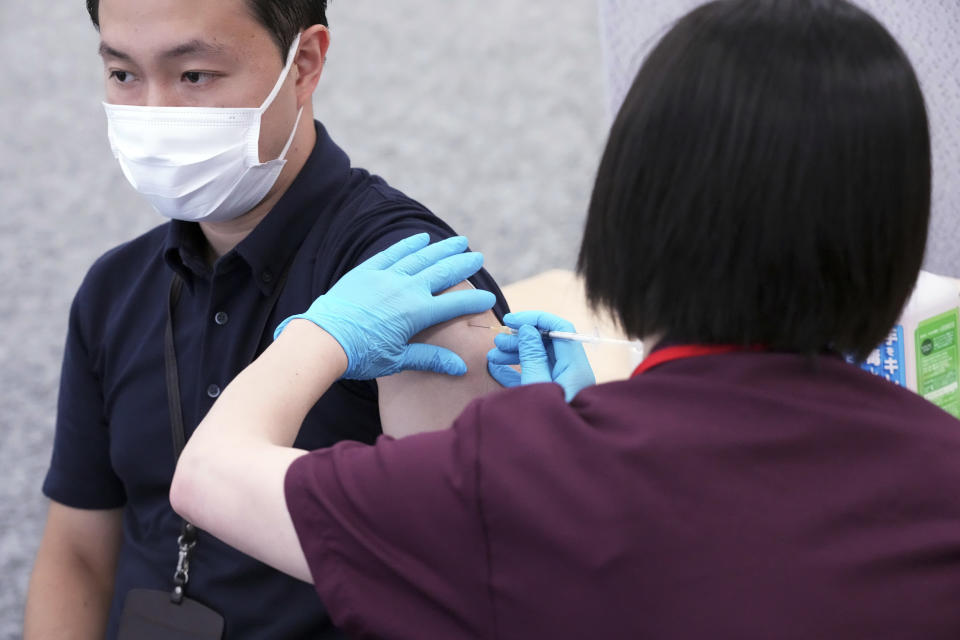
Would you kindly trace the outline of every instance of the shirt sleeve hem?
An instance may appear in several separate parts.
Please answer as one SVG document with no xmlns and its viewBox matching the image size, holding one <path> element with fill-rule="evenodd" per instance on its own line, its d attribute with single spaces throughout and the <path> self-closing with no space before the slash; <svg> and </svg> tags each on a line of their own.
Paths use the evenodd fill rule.
<svg viewBox="0 0 960 640">
<path fill-rule="evenodd" d="M 71 508 L 85 510 L 112 510 L 126 507 L 126 499 L 115 496 L 105 497 L 103 493 L 89 492 L 79 493 L 74 486 L 69 490 L 49 482 L 45 482 L 42 488 L 43 495 L 55 502 Z"/>
</svg>

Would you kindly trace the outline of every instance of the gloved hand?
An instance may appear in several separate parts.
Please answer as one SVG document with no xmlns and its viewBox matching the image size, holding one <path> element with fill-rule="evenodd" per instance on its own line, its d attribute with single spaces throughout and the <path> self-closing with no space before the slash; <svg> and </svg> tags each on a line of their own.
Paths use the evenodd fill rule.
<svg viewBox="0 0 960 640">
<path fill-rule="evenodd" d="M 454 352 L 436 346 L 407 342 L 416 334 L 429 327 L 463 315 L 479 313 L 492 309 L 496 299 L 492 293 L 475 289 L 452 292 L 438 296 L 433 295 L 458 284 L 478 271 L 484 261 L 480 253 L 463 253 L 468 243 L 465 237 L 454 237 L 428 246 L 430 237 L 424 233 L 403 240 L 359 265 L 343 276 L 327 293 L 317 298 L 306 313 L 290 317 L 278 326 L 273 337 L 277 338 L 289 322 L 295 319 L 306 319 L 318 325 L 335 338 L 347 354 L 348 368 L 342 377 L 350 379 L 373 379 L 405 370 L 431 371 L 451 375 L 464 375 L 468 369 L 464 361 Z"/>
<path fill-rule="evenodd" d="M 505 387 L 553 381 L 563 387 L 567 403 L 582 389 L 596 383 L 595 378 L 581 343 L 562 339 L 554 340 L 542 334 L 541 331 L 554 331 L 575 332 L 573 325 L 560 317 L 544 312 L 531 311 L 507 314 L 503 320 L 505 325 L 519 331 L 518 335 L 500 334 L 495 337 L 496 348 L 488 352 L 488 369 L 492 377 Z M 511 365 L 521 364 L 519 374 Z"/>
</svg>

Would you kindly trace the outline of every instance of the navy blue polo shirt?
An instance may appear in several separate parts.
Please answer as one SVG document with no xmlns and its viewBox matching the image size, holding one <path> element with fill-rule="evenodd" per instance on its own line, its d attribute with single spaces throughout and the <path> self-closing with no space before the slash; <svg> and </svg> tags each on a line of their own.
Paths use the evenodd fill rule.
<svg viewBox="0 0 960 640">
<path fill-rule="evenodd" d="M 304 168 L 278 204 L 245 240 L 210 267 L 201 230 L 196 223 L 170 222 L 106 253 L 91 267 L 72 304 L 62 373 L 54 449 L 43 492 L 54 501 L 80 509 L 123 509 L 123 536 L 107 638 L 113 638 L 127 592 L 134 588 L 171 590 L 181 521 L 170 507 L 168 494 L 175 463 L 164 375 L 164 334 L 171 278 L 176 271 L 185 281 L 175 317 L 175 335 L 185 428 L 188 436 L 208 411 L 222 388 L 270 343 L 274 327 L 286 316 L 302 312 L 352 267 L 404 237 L 426 231 L 435 240 L 456 235 L 450 227 L 422 206 L 363 170 L 351 168 L 349 159 L 317 122 L 317 143 Z M 311 586 L 283 575 L 202 533 L 191 566 L 188 594 L 225 615 L 227 638 L 339 638 Z M 295 445 L 312 451 L 348 439 L 372 444 L 381 431 L 375 382 L 338 381 L 309 413 Z M 486 272 L 479 272 L 472 283 L 499 296 L 495 312 L 502 316 L 507 307 L 497 286 Z M 264 330 L 255 326 L 283 273 L 287 278 Z"/>
</svg>

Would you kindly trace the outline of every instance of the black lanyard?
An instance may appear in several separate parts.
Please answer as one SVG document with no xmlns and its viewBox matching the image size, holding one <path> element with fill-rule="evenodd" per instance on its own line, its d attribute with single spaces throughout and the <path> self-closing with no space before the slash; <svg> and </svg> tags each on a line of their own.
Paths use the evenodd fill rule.
<svg viewBox="0 0 960 640">
<path fill-rule="evenodd" d="M 186 444 L 174 334 L 174 313 L 180 298 L 183 282 L 179 274 L 174 273 L 171 282 L 168 301 L 164 356 L 166 384 L 175 463 L 179 458 Z M 171 601 L 177 604 L 182 603 L 189 578 L 190 559 L 198 539 L 198 529 L 183 519 L 180 535 L 178 539 L 178 562 L 174 577 L 174 588 L 171 594 Z M 258 322 L 251 327 L 257 332 L 252 349 L 245 361 L 244 367 L 254 360 L 271 314 L 283 289 L 292 261 L 291 259 L 263 307 Z"/>
</svg>

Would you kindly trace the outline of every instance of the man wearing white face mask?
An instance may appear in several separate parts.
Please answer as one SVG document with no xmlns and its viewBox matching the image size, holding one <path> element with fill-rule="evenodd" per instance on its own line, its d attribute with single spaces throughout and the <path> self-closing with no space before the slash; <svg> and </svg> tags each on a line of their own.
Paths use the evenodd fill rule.
<svg viewBox="0 0 960 640">
<path fill-rule="evenodd" d="M 223 388 L 268 344 L 278 321 L 305 308 L 354 266 L 406 236 L 425 231 L 435 240 L 456 234 L 423 207 L 363 170 L 355 169 L 312 115 L 312 95 L 320 79 L 330 41 L 324 0 L 87 0 L 88 11 L 100 31 L 106 82 L 105 108 L 109 143 L 127 180 L 169 222 L 107 253 L 91 268 L 73 304 L 65 353 L 53 457 L 43 490 L 53 501 L 30 585 L 25 638 L 339 638 L 310 586 L 278 573 L 182 522 L 169 507 L 168 492 L 178 453 Z M 382 432 L 395 436 L 448 425 L 472 397 L 497 387 L 485 371 L 489 336 L 469 329 L 464 318 L 421 337 L 422 341 L 456 350 L 427 347 L 410 351 L 411 365 L 422 370 L 369 382 L 341 381 L 320 399 L 305 423 L 297 447 L 314 450 L 344 439 L 372 442 Z M 481 271 L 471 285 L 497 293 L 498 305 L 481 320 L 490 325 L 506 308 L 494 281 Z"/>
<path fill-rule="evenodd" d="M 279 78 L 262 106 L 255 108 L 234 108 L 191 106 L 146 106 L 105 103 L 111 147 L 131 185 L 147 198 L 158 212 L 170 219 L 211 223 L 230 221 L 249 212 L 260 203 L 275 185 L 287 161 L 286 156 L 295 137 L 303 112 L 301 105 L 291 132 L 278 158 L 260 163 L 260 133 L 263 116 L 287 81 L 302 38 L 298 33 L 286 56 L 286 63 Z M 106 46 L 103 50 L 108 57 L 117 55 Z"/>
</svg>

